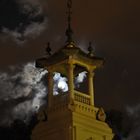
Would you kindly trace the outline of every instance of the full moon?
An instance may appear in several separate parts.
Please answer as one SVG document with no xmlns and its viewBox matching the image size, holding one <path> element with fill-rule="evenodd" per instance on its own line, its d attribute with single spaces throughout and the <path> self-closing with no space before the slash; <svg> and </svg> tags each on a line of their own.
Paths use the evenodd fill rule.
<svg viewBox="0 0 140 140">
<path fill-rule="evenodd" d="M 59 81 L 58 84 L 58 88 L 63 89 L 61 90 L 65 90 L 66 86 L 67 86 L 65 81 Z"/>
</svg>

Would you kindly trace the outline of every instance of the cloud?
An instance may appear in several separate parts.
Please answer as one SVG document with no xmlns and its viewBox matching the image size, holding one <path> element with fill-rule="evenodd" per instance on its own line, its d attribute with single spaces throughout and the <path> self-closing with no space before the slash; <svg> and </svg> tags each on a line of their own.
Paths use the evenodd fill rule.
<svg viewBox="0 0 140 140">
<path fill-rule="evenodd" d="M 79 73 L 77 77 L 75 79 L 75 83 L 78 87 L 80 83 L 82 83 L 87 76 L 86 74 L 88 73 L 86 71 L 82 71 L 84 72 Z"/>
<path fill-rule="evenodd" d="M 17 2 L 22 10 L 23 13 L 30 13 L 30 16 L 34 16 L 38 15 L 42 13 L 42 8 L 41 4 L 39 0 L 19 0 L 15 1 Z"/>
<path fill-rule="evenodd" d="M 13 31 L 3 27 L 2 32 L 6 34 L 10 37 L 15 41 L 16 41 L 17 44 L 21 44 L 26 42 L 29 38 L 32 39 L 34 39 L 42 33 L 45 29 L 47 25 L 47 19 L 45 19 L 44 22 L 41 23 L 37 22 L 33 22 L 31 23 L 27 26 L 26 27 L 24 30 L 25 31 L 21 33 L 19 32 L 18 31 L 20 27 L 14 30 Z"/>
<path fill-rule="evenodd" d="M 43 12 L 43 6 L 39 0 L 10 0 L 12 1 L 0 2 L 1 7 L 0 8 L 0 17 L 1 15 L 0 30 L 0 31 L 2 35 L 3 33 L 9 37 L 12 37 L 18 44 L 23 43 L 30 38 L 34 38 L 38 36 L 43 31 L 47 28 L 47 18 L 45 14 Z"/>
<path fill-rule="evenodd" d="M 47 93 L 47 88 L 43 81 L 42 82 L 42 78 L 46 75 L 47 71 L 45 70 L 35 68 L 34 64 L 32 63 L 28 63 L 21 67 L 17 67 L 18 70 L 12 68 L 11 73 L 0 73 L 0 111 L 3 112 L 0 117 L 0 124 L 9 124 L 15 119 L 20 119 L 25 121 L 26 122 L 28 121 L 33 114 L 33 113 L 37 112 L 39 108 L 45 101 L 43 100 Z"/>
<path fill-rule="evenodd" d="M 140 116 L 140 104 L 137 105 L 132 107 L 128 106 L 127 106 L 126 110 L 127 112 L 130 117 L 133 116 L 133 118 L 137 118 L 140 117 L 139 114 Z"/>
<path fill-rule="evenodd" d="M 140 104 L 138 104 L 138 105 L 130 107 L 129 105 L 126 109 L 126 110 L 129 117 L 130 119 L 132 121 L 127 123 L 131 124 L 131 132 L 130 130 L 129 134 L 127 138 L 123 138 L 123 140 L 136 140 L 140 139 L 140 132 L 139 134 L 140 130 Z"/>
</svg>

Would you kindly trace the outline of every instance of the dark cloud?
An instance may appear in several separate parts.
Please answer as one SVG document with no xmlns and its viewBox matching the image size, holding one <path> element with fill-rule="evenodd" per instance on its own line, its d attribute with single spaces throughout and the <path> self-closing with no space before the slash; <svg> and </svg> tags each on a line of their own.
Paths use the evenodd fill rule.
<svg viewBox="0 0 140 140">
<path fill-rule="evenodd" d="M 126 112 L 127 116 L 128 119 L 124 120 L 125 121 L 124 126 L 125 130 L 129 129 L 127 130 L 129 130 L 127 134 L 128 134 L 125 138 L 125 136 L 121 139 L 124 140 L 136 140 L 140 139 L 140 132 L 139 134 L 140 130 L 140 104 L 136 104 L 138 105 L 134 105 L 130 107 L 131 106 L 127 106 L 125 114 Z"/>
<path fill-rule="evenodd" d="M 27 39 L 25 38 L 31 36 L 35 36 L 39 34 L 43 31 L 46 25 L 46 18 L 42 11 L 42 8 L 40 4 L 38 3 L 34 4 L 32 1 L 28 0 L 24 1 L 20 0 L 19 1 L 15 0 L 4 0 L 0 1 L 0 18 L 1 16 L 0 23 L 0 32 L 3 33 L 9 34 L 9 35 L 14 37 L 17 41 L 22 42 Z"/>
</svg>

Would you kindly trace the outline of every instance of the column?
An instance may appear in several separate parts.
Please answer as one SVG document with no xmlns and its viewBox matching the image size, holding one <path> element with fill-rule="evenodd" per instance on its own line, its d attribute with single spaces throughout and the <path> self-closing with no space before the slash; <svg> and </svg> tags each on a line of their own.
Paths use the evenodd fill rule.
<svg viewBox="0 0 140 140">
<path fill-rule="evenodd" d="M 53 73 L 54 72 L 50 71 L 49 70 L 47 79 L 48 81 L 48 107 L 50 108 L 52 104 L 53 90 Z"/>
<path fill-rule="evenodd" d="M 74 66 L 71 62 L 68 66 L 68 81 L 69 87 L 70 101 L 71 99 L 74 100 Z"/>
<path fill-rule="evenodd" d="M 90 105 L 94 105 L 94 93 L 93 82 L 93 78 L 94 74 L 93 70 L 89 70 L 88 73 L 89 89 L 90 101 Z"/>
</svg>

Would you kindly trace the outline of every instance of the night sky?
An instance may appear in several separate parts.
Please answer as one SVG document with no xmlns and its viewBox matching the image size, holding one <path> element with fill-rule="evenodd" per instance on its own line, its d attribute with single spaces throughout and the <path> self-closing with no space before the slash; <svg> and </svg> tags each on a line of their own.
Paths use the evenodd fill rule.
<svg viewBox="0 0 140 140">
<path fill-rule="evenodd" d="M 96 55 L 105 58 L 105 63 L 104 67 L 96 71 L 95 80 L 95 100 L 96 106 L 102 106 L 106 109 L 117 109 L 122 111 L 126 111 L 131 115 L 140 113 L 140 90 L 139 86 L 140 58 L 140 2 L 137 0 L 97 0 L 99 1 L 91 0 L 73 0 L 73 5 L 72 26 L 74 33 L 74 40 L 78 46 L 84 50 L 87 49 L 89 41 L 95 42 L 93 46 Z M 38 58 L 45 55 L 45 46 L 49 40 L 53 52 L 55 52 L 64 45 L 65 41 L 66 41 L 65 32 L 67 26 L 66 7 L 66 1 L 46 0 L 1 0 L 0 3 L 0 69 L 1 73 L 9 73 L 12 66 L 14 70 L 27 63 L 35 61 Z"/>
</svg>

